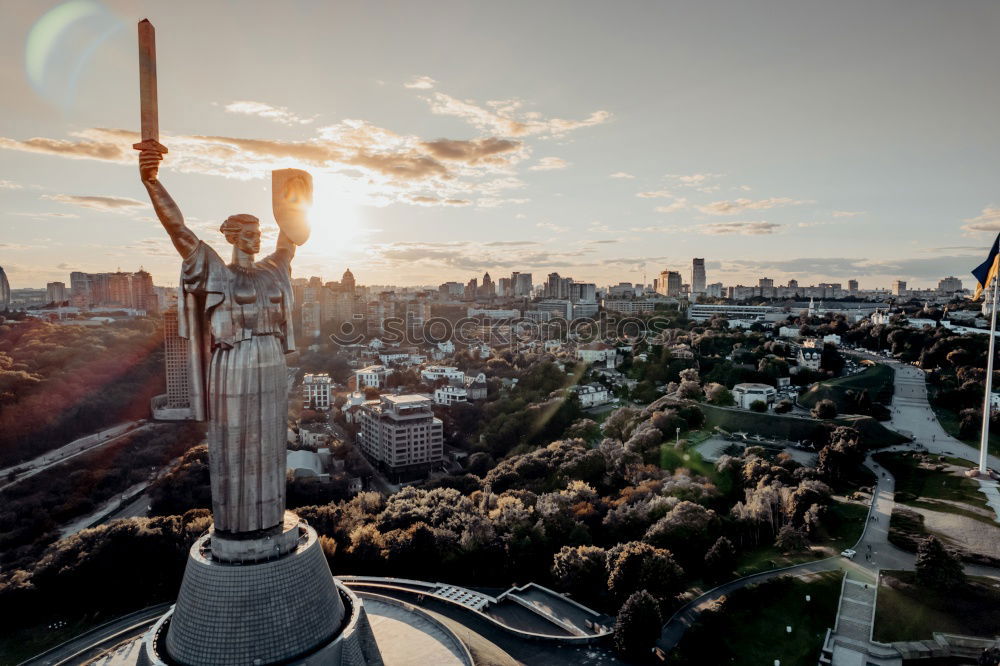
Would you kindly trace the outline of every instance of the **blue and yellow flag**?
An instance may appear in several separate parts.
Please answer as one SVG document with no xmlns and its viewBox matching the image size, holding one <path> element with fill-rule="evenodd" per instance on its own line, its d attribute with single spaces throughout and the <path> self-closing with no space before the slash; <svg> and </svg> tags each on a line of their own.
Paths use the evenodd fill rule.
<svg viewBox="0 0 1000 666">
<path fill-rule="evenodd" d="M 1000 267 L 1000 234 L 998 234 L 985 261 L 977 267 L 971 271 L 977 280 L 977 284 L 973 298 L 973 300 L 977 300 L 992 279 L 996 278 L 998 273 L 998 267 Z"/>
</svg>

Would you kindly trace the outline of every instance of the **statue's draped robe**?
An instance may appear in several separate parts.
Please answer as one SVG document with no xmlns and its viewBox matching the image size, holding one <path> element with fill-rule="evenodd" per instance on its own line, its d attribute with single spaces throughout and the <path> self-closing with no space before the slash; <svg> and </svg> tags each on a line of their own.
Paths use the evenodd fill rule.
<svg viewBox="0 0 1000 666">
<path fill-rule="evenodd" d="M 289 251 L 280 250 L 247 268 L 225 264 L 213 249 L 202 242 L 182 264 L 179 333 L 191 343 L 192 401 L 196 418 L 208 419 L 209 462 L 215 529 L 227 533 L 246 533 L 269 529 L 281 523 L 285 506 L 285 484 L 287 416 L 287 374 L 284 354 L 295 350 L 291 316 L 292 298 Z"/>
</svg>

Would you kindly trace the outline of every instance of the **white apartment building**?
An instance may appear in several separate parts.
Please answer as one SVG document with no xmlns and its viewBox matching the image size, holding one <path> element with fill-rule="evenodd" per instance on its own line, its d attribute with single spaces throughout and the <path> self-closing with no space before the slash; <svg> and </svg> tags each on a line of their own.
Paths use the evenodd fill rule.
<svg viewBox="0 0 1000 666">
<path fill-rule="evenodd" d="M 766 384 L 758 383 L 742 383 L 734 386 L 732 393 L 735 401 L 738 406 L 744 409 L 749 409 L 751 404 L 756 401 L 762 401 L 769 405 L 774 404 L 777 394 L 775 387 Z"/>
<path fill-rule="evenodd" d="M 607 388 L 601 384 L 593 383 L 594 384 L 572 386 L 570 390 L 576 394 L 579 400 L 581 408 L 587 408 L 606 404 L 610 401 L 611 397 Z"/>
<path fill-rule="evenodd" d="M 612 311 L 627 314 L 635 314 L 643 312 L 654 312 L 656 303 L 654 301 L 644 300 L 605 298 L 602 302 L 603 308 L 607 311 Z"/>
<path fill-rule="evenodd" d="M 387 378 L 393 371 L 383 365 L 371 365 L 356 371 L 356 388 L 360 390 L 365 387 L 381 388 L 385 386 L 385 382 Z"/>
<path fill-rule="evenodd" d="M 366 402 L 359 410 L 356 417 L 359 428 L 357 440 L 362 452 L 376 465 L 394 474 L 412 471 L 425 470 L 443 462 L 443 425 L 441 420 L 434 417 L 432 410 L 432 399 L 425 395 L 383 395 L 379 400 Z"/>
<path fill-rule="evenodd" d="M 434 390 L 434 403 L 440 405 L 449 406 L 454 403 L 461 402 L 463 403 L 468 402 L 468 391 L 464 388 L 453 386 L 443 386 Z"/>
<path fill-rule="evenodd" d="M 593 342 L 581 346 L 577 348 L 577 358 L 589 364 L 603 363 L 608 367 L 614 367 L 616 354 L 616 349 L 612 346 L 602 342 Z"/>
<path fill-rule="evenodd" d="M 332 381 L 328 374 L 324 373 L 306 374 L 303 380 L 302 388 L 303 408 L 309 408 L 312 404 L 317 409 L 323 411 L 329 410 L 332 403 Z"/>
<path fill-rule="evenodd" d="M 423 380 L 431 384 L 441 379 L 445 379 L 452 385 L 460 386 L 464 383 L 465 377 L 464 371 L 452 366 L 438 366 L 432 365 L 421 370 L 421 376 Z"/>
</svg>

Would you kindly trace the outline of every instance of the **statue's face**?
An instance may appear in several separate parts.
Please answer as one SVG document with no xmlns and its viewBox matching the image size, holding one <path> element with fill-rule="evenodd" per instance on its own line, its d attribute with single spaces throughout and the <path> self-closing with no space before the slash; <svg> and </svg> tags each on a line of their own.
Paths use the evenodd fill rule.
<svg viewBox="0 0 1000 666">
<path fill-rule="evenodd" d="M 260 247 L 261 233 L 258 225 L 244 224 L 236 240 L 235 244 L 239 249 L 248 254 L 258 254 Z"/>
</svg>

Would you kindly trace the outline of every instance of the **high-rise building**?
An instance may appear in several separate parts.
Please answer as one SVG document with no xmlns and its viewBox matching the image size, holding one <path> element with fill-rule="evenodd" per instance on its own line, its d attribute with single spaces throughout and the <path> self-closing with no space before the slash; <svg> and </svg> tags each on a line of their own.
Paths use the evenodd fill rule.
<svg viewBox="0 0 1000 666">
<path fill-rule="evenodd" d="M 7 311 L 10 307 L 11 298 L 10 287 L 6 274 L 2 267 L 0 267 L 0 312 Z"/>
<path fill-rule="evenodd" d="M 443 459 L 443 422 L 434 416 L 432 409 L 433 400 L 426 395 L 413 394 L 409 395 L 383 395 L 379 400 L 364 403 L 358 414 L 359 432 L 357 438 L 361 450 L 370 461 L 394 475 L 424 471 L 440 463 Z"/>
<path fill-rule="evenodd" d="M 898 296 L 902 296 L 906 295 L 907 289 L 907 282 L 904 280 L 895 280 L 893 284 L 892 290 L 894 295 Z"/>
<path fill-rule="evenodd" d="M 514 297 L 531 297 L 533 285 L 531 273 L 527 273 L 513 272 L 511 278 Z"/>
<path fill-rule="evenodd" d="M 49 282 L 46 286 L 46 301 L 49 303 L 61 304 L 63 301 L 67 300 L 65 283 L 61 282 Z"/>
<path fill-rule="evenodd" d="M 190 360 L 190 345 L 188 340 L 179 336 L 178 329 L 178 312 L 175 307 L 163 311 L 165 373 L 166 377 L 166 394 L 154 397 L 152 401 L 153 417 L 159 420 L 187 420 L 193 418 L 191 398 Z"/>
<path fill-rule="evenodd" d="M 498 280 L 497 289 L 497 296 L 506 298 L 512 296 L 512 287 L 511 278 L 503 277 Z"/>
<path fill-rule="evenodd" d="M 348 267 L 343 274 L 340 286 L 342 290 L 352 295 L 355 293 L 356 285 L 355 279 L 353 274 Z"/>
<path fill-rule="evenodd" d="M 799 285 L 798 281 L 794 279 L 790 279 L 787 284 L 787 288 L 790 289 L 798 289 Z"/>
<path fill-rule="evenodd" d="M 471 278 L 466 285 L 464 293 L 464 298 L 468 300 L 473 300 L 477 297 L 478 293 L 478 280 L 475 278 Z"/>
<path fill-rule="evenodd" d="M 480 298 L 489 299 L 496 296 L 496 290 L 495 285 L 487 271 L 483 277 L 482 285 L 480 286 L 478 291 Z"/>
<path fill-rule="evenodd" d="M 940 279 L 937 290 L 944 294 L 948 294 L 963 290 L 963 285 L 961 280 L 952 276 Z"/>
<path fill-rule="evenodd" d="M 859 289 L 859 284 L 857 280 L 853 279 L 848 280 L 848 291 L 852 294 L 856 294 Z"/>
<path fill-rule="evenodd" d="M 666 284 L 666 292 L 668 296 L 675 297 L 681 295 L 682 285 L 682 278 L 679 272 L 675 271 L 670 271 L 667 273 Z"/>
<path fill-rule="evenodd" d="M 567 294 L 569 300 L 575 303 L 579 302 L 596 303 L 596 285 L 593 283 L 586 283 L 570 282 Z"/>
<path fill-rule="evenodd" d="M 692 268 L 690 286 L 692 294 L 699 294 L 705 292 L 706 286 L 706 278 L 704 258 L 692 258 Z"/>
<path fill-rule="evenodd" d="M 758 282 L 758 287 L 763 289 L 766 288 L 770 289 L 774 287 L 774 280 L 770 278 L 760 278 Z"/>
</svg>

